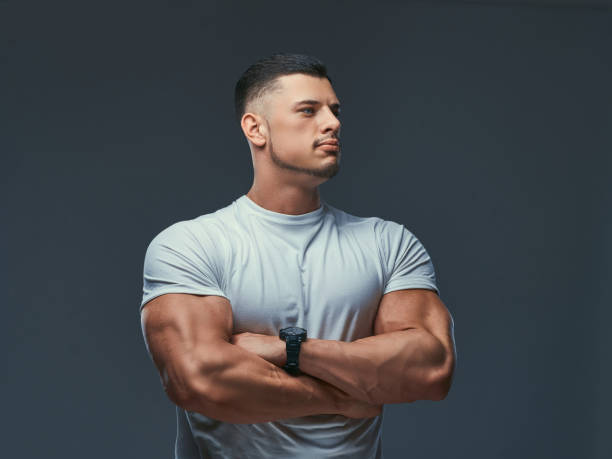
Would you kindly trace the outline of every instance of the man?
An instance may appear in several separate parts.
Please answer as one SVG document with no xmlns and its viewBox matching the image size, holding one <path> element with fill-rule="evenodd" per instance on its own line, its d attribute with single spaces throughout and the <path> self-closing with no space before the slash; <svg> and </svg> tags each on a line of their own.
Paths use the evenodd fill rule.
<svg viewBox="0 0 612 459">
<path fill-rule="evenodd" d="M 340 104 L 321 61 L 305 55 L 277 54 L 251 65 L 236 84 L 236 113 L 251 150 L 255 179 L 249 192 L 215 212 L 170 225 L 152 240 L 145 255 L 143 299 L 141 305 L 143 335 L 168 397 L 177 405 L 176 458 L 321 458 L 325 457 L 382 458 L 381 432 L 383 404 L 444 399 L 450 387 L 456 357 L 452 318 L 440 299 L 431 258 L 417 238 L 401 224 L 375 217 L 355 217 L 320 200 L 318 186 L 338 173 L 340 161 Z"/>
</svg>

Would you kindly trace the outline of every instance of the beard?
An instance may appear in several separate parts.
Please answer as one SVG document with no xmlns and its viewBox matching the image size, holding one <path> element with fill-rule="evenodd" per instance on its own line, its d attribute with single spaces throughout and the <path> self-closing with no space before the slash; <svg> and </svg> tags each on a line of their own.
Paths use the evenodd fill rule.
<svg viewBox="0 0 612 459">
<path fill-rule="evenodd" d="M 299 173 L 304 173 L 312 176 L 329 179 L 335 176 L 339 172 L 340 164 L 340 151 L 337 152 L 337 160 L 331 164 L 318 168 L 307 168 L 294 165 L 285 161 L 278 156 L 275 151 L 273 145 L 271 137 L 269 141 L 270 145 L 270 152 L 272 161 L 280 168 L 293 171 Z"/>
</svg>

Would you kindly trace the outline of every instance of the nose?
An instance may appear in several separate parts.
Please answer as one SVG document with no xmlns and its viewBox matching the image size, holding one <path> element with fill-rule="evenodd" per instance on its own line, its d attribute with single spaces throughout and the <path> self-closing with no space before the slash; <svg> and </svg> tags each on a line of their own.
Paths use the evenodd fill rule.
<svg viewBox="0 0 612 459">
<path fill-rule="evenodd" d="M 322 128 L 323 128 L 323 132 L 327 132 L 331 130 L 333 132 L 339 132 L 341 124 L 340 120 L 338 118 L 328 106 L 326 112 L 326 116 L 325 116 Z"/>
</svg>

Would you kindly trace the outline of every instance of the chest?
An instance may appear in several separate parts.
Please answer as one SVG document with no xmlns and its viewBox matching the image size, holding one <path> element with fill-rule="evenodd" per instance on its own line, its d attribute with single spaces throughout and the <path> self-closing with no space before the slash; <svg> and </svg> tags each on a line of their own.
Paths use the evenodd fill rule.
<svg viewBox="0 0 612 459">
<path fill-rule="evenodd" d="M 263 241 L 241 236 L 233 246 L 233 254 L 227 288 L 233 309 L 234 323 L 234 333 L 246 331 L 276 335 L 279 329 L 288 326 L 298 326 L 306 328 L 310 337 L 348 341 L 371 335 L 374 321 L 382 293 L 383 283 L 382 268 L 373 238 L 349 232 L 330 231 L 326 234 L 319 234 L 303 243 L 289 243 L 279 238 L 267 238 Z"/>
</svg>

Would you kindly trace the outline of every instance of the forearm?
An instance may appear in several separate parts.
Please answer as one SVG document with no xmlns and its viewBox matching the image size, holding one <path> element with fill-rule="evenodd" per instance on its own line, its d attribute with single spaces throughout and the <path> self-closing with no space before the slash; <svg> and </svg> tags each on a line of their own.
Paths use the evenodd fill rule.
<svg viewBox="0 0 612 459">
<path fill-rule="evenodd" d="M 436 378 L 445 359 L 445 350 L 436 338 L 424 330 L 417 328 L 371 336 L 351 342 L 315 339 L 309 339 L 301 345 L 299 364 L 301 371 L 325 381 L 361 400 L 379 404 L 408 402 L 426 399 L 435 400 L 437 391 Z"/>
<path fill-rule="evenodd" d="M 256 355 L 232 344 L 223 342 L 217 346 L 214 353 L 214 362 L 199 365 L 191 378 L 191 396 L 180 405 L 189 410 L 199 412 L 212 418 L 231 423 L 255 423 L 318 414 L 343 414 L 351 397 L 326 382 L 307 375 L 296 377 L 289 376 L 286 372 Z"/>
</svg>

